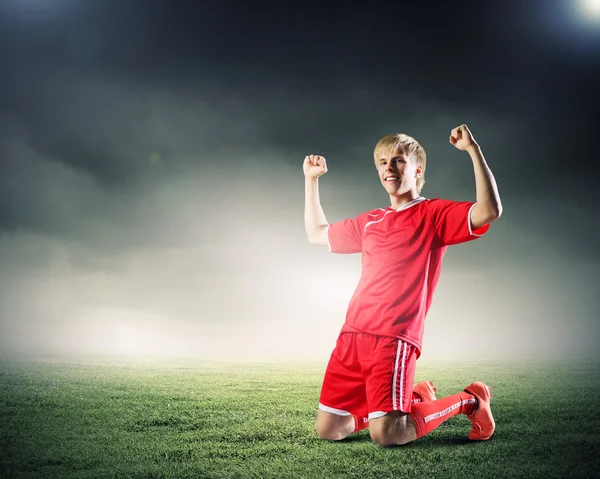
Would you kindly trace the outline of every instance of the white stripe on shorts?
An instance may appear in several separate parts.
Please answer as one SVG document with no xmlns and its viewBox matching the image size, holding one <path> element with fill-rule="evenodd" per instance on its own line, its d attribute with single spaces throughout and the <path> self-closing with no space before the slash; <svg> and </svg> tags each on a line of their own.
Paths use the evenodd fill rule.
<svg viewBox="0 0 600 479">
<path fill-rule="evenodd" d="M 392 396 L 393 410 L 401 410 L 403 402 L 403 390 L 405 365 L 406 347 L 406 343 L 401 340 L 398 340 L 398 345 L 395 362 L 395 368 L 393 378 L 393 387 Z M 399 367 L 400 365 L 400 388 L 398 388 L 398 383 Z M 400 360 L 400 355 L 403 358 Z"/>
</svg>

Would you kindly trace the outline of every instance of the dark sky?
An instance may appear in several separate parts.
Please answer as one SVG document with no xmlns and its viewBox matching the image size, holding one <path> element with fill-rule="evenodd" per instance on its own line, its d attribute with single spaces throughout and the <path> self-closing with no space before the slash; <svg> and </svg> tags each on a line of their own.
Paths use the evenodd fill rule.
<svg viewBox="0 0 600 479">
<path fill-rule="evenodd" d="M 303 157 L 308 154 L 325 155 L 330 170 L 321 181 L 321 201 L 330 223 L 389 203 L 372 166 L 372 149 L 379 138 L 395 131 L 416 136 L 428 153 L 425 197 L 475 200 L 471 160 L 448 143 L 449 131 L 467 122 L 496 177 L 505 211 L 484 239 L 450 249 L 427 324 L 424 355 L 595 355 L 599 329 L 598 156 L 596 149 L 600 76 L 600 19 L 584 13 L 578 1 L 434 2 L 346 2 L 341 6 L 298 3 L 79 0 L 8 0 L 0 8 L 0 353 L 79 353 L 267 356 L 328 354 L 343 320 L 346 306 L 359 275 L 360 257 L 340 257 L 306 244 L 303 226 Z"/>
</svg>

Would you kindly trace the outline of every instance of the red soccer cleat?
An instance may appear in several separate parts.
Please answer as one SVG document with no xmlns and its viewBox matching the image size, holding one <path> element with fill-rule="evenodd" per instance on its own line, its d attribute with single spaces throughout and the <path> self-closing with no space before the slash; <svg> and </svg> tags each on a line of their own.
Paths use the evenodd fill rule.
<svg viewBox="0 0 600 479">
<path fill-rule="evenodd" d="M 432 382 L 422 381 L 415 385 L 413 389 L 413 393 L 414 392 L 421 397 L 421 401 L 425 402 L 432 401 L 436 400 L 436 388 L 434 387 Z"/>
<path fill-rule="evenodd" d="M 477 408 L 473 414 L 467 416 L 473 425 L 469 435 L 469 439 L 474 440 L 487 440 L 493 435 L 495 428 L 495 422 L 492 415 L 490 404 L 491 395 L 490 388 L 482 382 L 475 382 L 466 388 L 464 391 L 476 397 L 477 403 Z"/>
</svg>

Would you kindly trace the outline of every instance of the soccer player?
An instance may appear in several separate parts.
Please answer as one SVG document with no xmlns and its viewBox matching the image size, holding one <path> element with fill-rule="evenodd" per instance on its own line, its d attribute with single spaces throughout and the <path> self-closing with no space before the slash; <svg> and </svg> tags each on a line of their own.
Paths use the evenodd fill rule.
<svg viewBox="0 0 600 479">
<path fill-rule="evenodd" d="M 416 360 L 420 357 L 425 318 L 439 277 L 443 256 L 448 246 L 473 240 L 483 235 L 501 214 L 502 208 L 495 180 L 470 130 L 464 124 L 451 131 L 449 142 L 460 150 L 468 153 L 473 163 L 476 189 L 476 202 L 460 202 L 420 197 L 426 165 L 426 152 L 415 139 L 405 134 L 392 134 L 381 139 L 375 147 L 374 158 L 378 176 L 392 203 L 386 208 L 367 211 L 354 218 L 328 224 L 319 199 L 318 178 L 327 172 L 325 157 L 313 155 L 304 158 L 305 192 L 305 226 L 309 243 L 328 246 L 331 252 L 343 254 L 362 253 L 361 277 L 348 307 L 345 321 L 326 369 L 319 401 L 316 429 L 320 439 L 339 440 L 367 427 L 374 442 L 382 446 L 402 445 L 421 437 L 435 429 L 447 419 L 458 414 L 466 414 L 473 425 L 469 435 L 470 440 L 487 440 L 493 435 L 495 425 L 490 406 L 490 389 L 483 382 L 475 382 L 456 394 L 437 400 L 432 384 L 426 381 L 413 387 Z"/>
</svg>

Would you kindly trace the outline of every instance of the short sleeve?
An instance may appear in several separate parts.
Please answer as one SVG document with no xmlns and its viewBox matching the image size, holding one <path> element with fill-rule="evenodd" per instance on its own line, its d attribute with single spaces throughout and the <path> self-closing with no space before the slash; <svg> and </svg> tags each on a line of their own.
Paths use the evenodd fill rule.
<svg viewBox="0 0 600 479">
<path fill-rule="evenodd" d="M 362 252 L 362 241 L 364 229 L 368 219 L 368 211 L 352 219 L 347 219 L 330 224 L 327 230 L 327 238 L 330 252 L 344 254 L 358 253 Z"/>
<path fill-rule="evenodd" d="M 470 216 L 476 202 L 461 202 L 439 199 L 434 199 L 429 201 L 428 205 L 430 213 L 432 214 L 436 232 L 444 245 L 452 245 L 474 240 L 482 236 L 486 233 L 490 226 L 489 224 L 483 226 L 475 230 L 472 229 Z"/>
</svg>

